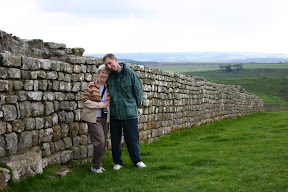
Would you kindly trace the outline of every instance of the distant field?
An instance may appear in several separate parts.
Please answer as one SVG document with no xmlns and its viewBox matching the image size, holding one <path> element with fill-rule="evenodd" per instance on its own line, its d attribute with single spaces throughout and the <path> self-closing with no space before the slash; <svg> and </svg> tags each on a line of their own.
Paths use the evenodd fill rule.
<svg viewBox="0 0 288 192">
<path fill-rule="evenodd" d="M 187 70 L 186 72 L 181 72 L 181 73 L 190 75 L 203 77 L 208 80 L 209 79 L 217 79 L 230 78 L 228 79 L 235 78 L 279 78 L 288 77 L 288 68 L 243 68 L 245 69 L 241 72 L 233 71 L 234 72 L 219 71 L 221 70 L 194 71 L 192 72 Z"/>
<path fill-rule="evenodd" d="M 221 65 L 226 65 L 230 64 L 232 65 L 236 63 L 160 63 L 157 65 L 149 65 L 149 67 L 156 68 L 164 71 L 171 72 L 180 73 L 189 72 L 208 71 L 219 70 Z M 286 63 L 270 63 L 266 64 L 266 63 L 261 64 L 255 63 L 249 63 L 245 64 L 242 64 L 242 67 L 245 69 L 288 69 L 288 64 Z"/>
</svg>

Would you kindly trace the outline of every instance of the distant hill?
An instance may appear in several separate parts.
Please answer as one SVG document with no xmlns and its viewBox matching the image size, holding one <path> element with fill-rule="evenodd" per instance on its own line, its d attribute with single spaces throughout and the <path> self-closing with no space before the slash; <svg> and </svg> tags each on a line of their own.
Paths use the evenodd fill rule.
<svg viewBox="0 0 288 192">
<path fill-rule="evenodd" d="M 148 64 L 152 62 L 198 62 L 248 62 L 267 63 L 267 62 L 271 63 L 275 63 L 284 62 L 288 61 L 288 54 L 267 53 L 245 52 L 156 52 L 152 53 L 114 53 L 118 60 L 129 61 L 137 61 Z M 86 56 L 102 57 L 106 54 L 98 54 L 86 54 Z"/>
</svg>

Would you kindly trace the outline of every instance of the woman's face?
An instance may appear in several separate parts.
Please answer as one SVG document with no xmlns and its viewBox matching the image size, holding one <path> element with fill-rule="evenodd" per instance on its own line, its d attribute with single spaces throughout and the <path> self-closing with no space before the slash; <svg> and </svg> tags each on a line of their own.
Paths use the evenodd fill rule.
<svg viewBox="0 0 288 192">
<path fill-rule="evenodd" d="M 101 71 L 98 75 L 98 80 L 101 81 L 106 82 L 106 80 L 107 80 L 109 75 L 107 71 Z"/>
</svg>

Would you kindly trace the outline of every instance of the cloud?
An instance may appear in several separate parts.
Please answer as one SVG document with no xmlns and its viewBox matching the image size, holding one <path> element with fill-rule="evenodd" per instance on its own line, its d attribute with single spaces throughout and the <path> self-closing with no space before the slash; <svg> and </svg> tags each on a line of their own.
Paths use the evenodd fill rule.
<svg viewBox="0 0 288 192">
<path fill-rule="evenodd" d="M 244 0 L 240 1 L 236 0 L 176 0 L 111 0 L 99 1 L 85 0 L 81 1 L 71 0 L 63 0 L 59 1 L 51 0 L 11 0 L 1 2 L 0 17 L 4 18 L 0 24 L 0 29 L 24 39 L 42 39 L 47 42 L 65 43 L 69 47 L 84 47 L 87 53 L 126 52 L 150 52 L 211 51 L 237 51 L 266 52 L 288 52 L 286 37 L 288 33 L 287 21 L 288 15 L 288 2 L 284 0 Z"/>
</svg>

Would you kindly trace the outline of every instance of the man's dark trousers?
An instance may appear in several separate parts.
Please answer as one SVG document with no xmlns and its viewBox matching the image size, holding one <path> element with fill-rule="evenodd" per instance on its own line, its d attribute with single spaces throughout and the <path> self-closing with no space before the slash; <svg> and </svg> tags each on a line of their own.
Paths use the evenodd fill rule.
<svg viewBox="0 0 288 192">
<path fill-rule="evenodd" d="M 143 160 L 141 159 L 140 154 L 139 137 L 138 122 L 138 118 L 134 118 L 136 119 L 120 120 L 110 119 L 110 128 L 111 138 L 112 148 L 113 162 L 116 164 L 122 165 L 123 163 L 121 155 L 122 151 L 122 127 L 123 129 L 124 135 L 124 139 L 127 146 L 128 152 L 133 163 L 135 164 Z"/>
</svg>

